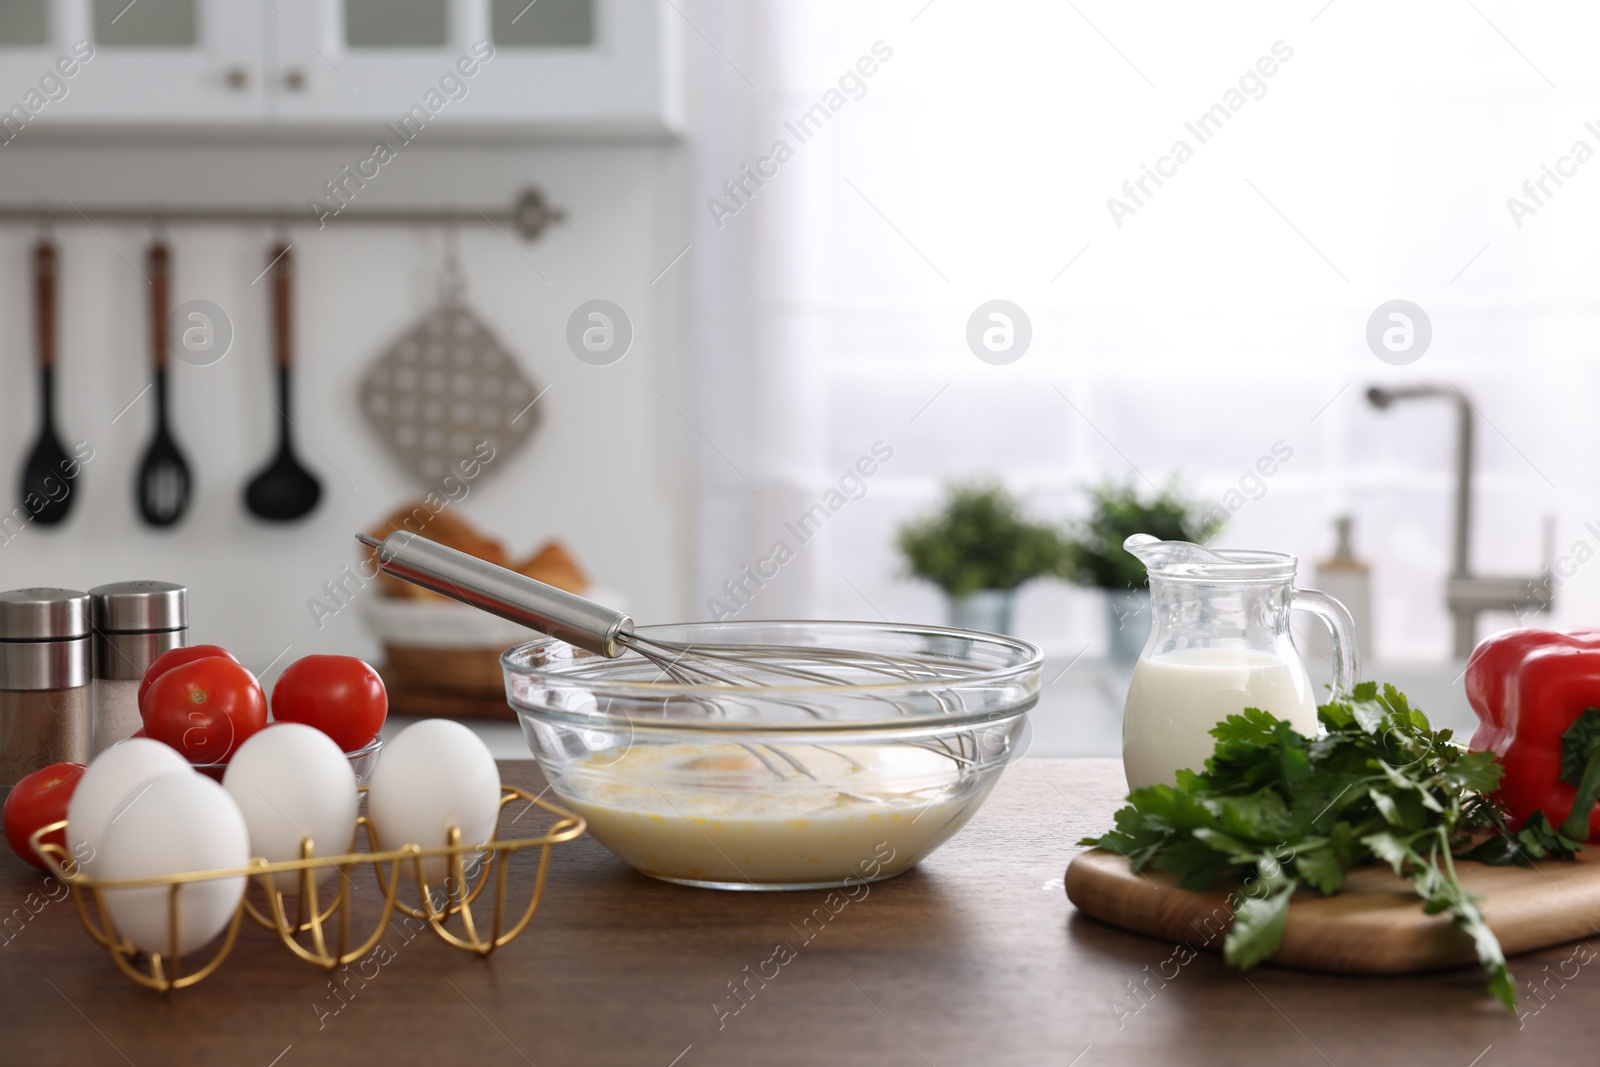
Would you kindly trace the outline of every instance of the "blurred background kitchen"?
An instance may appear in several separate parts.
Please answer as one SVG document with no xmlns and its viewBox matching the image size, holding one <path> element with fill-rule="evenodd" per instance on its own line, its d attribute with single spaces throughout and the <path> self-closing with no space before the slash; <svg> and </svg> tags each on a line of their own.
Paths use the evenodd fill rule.
<svg viewBox="0 0 1600 1067">
<path fill-rule="evenodd" d="M 403 658 L 440 690 L 408 693 L 416 713 L 493 708 L 469 664 L 426 658 L 430 622 L 386 621 L 351 535 L 428 500 L 503 549 L 651 621 L 725 617 L 988 619 L 1047 649 L 1046 692 L 1034 720 L 1034 754 L 1117 754 L 1128 640 L 1139 606 L 1092 537 L 1168 493 L 1166 515 L 1196 537 L 1225 518 L 1214 544 L 1295 552 L 1301 579 L 1367 600 L 1363 674 L 1396 681 L 1445 724 L 1471 725 L 1458 685 L 1460 638 L 1527 622 L 1583 625 L 1600 599 L 1600 499 L 1582 435 L 1600 401 L 1594 231 L 1600 215 L 1600 92 L 1586 48 L 1598 16 L 1576 4 L 1379 6 L 1366 0 L 1214 6 L 942 0 L 5 0 L 0 14 L 0 444 L 13 503 L 0 524 L 0 588 L 159 578 L 190 587 L 191 640 L 226 644 L 268 684 L 281 665 L 314 651 Z M 81 462 L 63 521 L 48 525 L 23 504 L 22 472 L 39 436 L 35 244 L 56 247 L 55 429 Z M 149 246 L 170 248 L 169 424 L 191 474 L 181 518 L 151 526 L 135 491 L 155 422 Z M 281 276 L 292 299 L 292 455 L 321 485 L 309 514 L 274 522 L 247 509 L 245 488 L 280 448 L 273 294 Z M 493 354 L 431 382 L 402 351 L 446 298 Z M 405 391 L 470 398 L 471 439 L 408 424 Z M 1014 595 L 954 603 L 949 593 L 1014 584 Z M 527 755 L 508 725 L 484 727 L 507 754 Z M 977 507 L 928 523 L 964 487 Z M 1008 502 L 1040 531 L 1006 531 Z M 463 472 L 485 438 L 494 458 Z M 1472 493 L 1462 521 L 1463 456 Z"/>
</svg>

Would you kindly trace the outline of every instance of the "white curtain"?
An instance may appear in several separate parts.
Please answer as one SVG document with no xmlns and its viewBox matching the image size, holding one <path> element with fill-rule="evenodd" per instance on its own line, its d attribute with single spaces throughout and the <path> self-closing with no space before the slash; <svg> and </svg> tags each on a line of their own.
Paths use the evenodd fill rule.
<svg viewBox="0 0 1600 1067">
<path fill-rule="evenodd" d="M 935 590 L 904 578 L 892 546 L 896 525 L 934 503 L 945 478 L 995 473 L 1049 519 L 1081 513 L 1083 484 L 1106 475 L 1158 485 L 1176 473 L 1205 500 L 1243 499 L 1222 542 L 1292 551 L 1309 561 L 1331 549 L 1333 517 L 1354 515 L 1357 550 L 1374 565 L 1379 656 L 1438 659 L 1449 647 L 1441 583 L 1449 567 L 1454 415 L 1442 402 L 1375 411 L 1364 399 L 1370 384 L 1455 382 L 1479 409 L 1474 564 L 1481 573 L 1536 573 L 1544 514 L 1556 515 L 1558 553 L 1600 554 L 1594 450 L 1600 395 L 1596 299 L 1600 161 L 1559 164 L 1580 139 L 1600 151 L 1600 94 L 1582 42 L 1594 39 L 1597 15 L 1574 5 L 1536 12 L 1488 1 L 1462 10 L 1270 3 L 1230 5 L 834 0 L 708 0 L 681 7 L 694 87 L 695 359 L 690 395 L 671 398 L 694 424 L 698 446 L 696 615 L 939 618 Z M 1093 593 L 1036 582 L 1020 602 L 1022 633 L 1061 651 L 1099 648 L 1100 604 Z M 1032 320 L 1032 347 L 1011 365 L 985 364 L 966 345 L 968 315 L 992 298 L 1016 302 Z M 1382 362 L 1365 342 L 1368 316 L 1393 298 L 1417 302 L 1432 320 L 1432 347 L 1409 366 Z M 1558 581 L 1556 623 L 1589 619 L 1600 602 L 1600 566 L 1568 563 Z M 1519 219 L 1507 203 L 1546 164 L 1572 172 Z M 1275 448 L 1293 455 L 1259 486 L 1246 473 Z"/>
</svg>

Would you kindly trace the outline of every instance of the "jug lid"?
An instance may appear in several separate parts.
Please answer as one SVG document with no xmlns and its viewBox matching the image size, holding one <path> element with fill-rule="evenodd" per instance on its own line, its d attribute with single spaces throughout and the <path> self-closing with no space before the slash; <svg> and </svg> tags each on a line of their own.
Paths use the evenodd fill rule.
<svg viewBox="0 0 1600 1067">
<path fill-rule="evenodd" d="M 1140 532 L 1128 537 L 1123 544 L 1124 549 L 1144 563 L 1150 575 L 1165 578 L 1177 577 L 1253 581 L 1294 577 L 1298 560 L 1291 554 L 1262 550 L 1234 550 L 1218 551 L 1187 541 L 1164 541 Z"/>
</svg>

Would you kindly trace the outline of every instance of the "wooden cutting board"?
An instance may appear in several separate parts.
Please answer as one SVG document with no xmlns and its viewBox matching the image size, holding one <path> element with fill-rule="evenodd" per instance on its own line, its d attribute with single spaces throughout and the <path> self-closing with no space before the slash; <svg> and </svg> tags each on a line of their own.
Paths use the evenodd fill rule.
<svg viewBox="0 0 1600 1067">
<path fill-rule="evenodd" d="M 1345 891 L 1327 898 L 1303 889 L 1291 903 L 1281 946 L 1270 962 L 1309 970 L 1337 973 L 1407 973 L 1472 963 L 1477 958 L 1471 944 L 1447 915 L 1427 916 L 1406 881 L 1375 864 L 1348 871 Z M 1478 898 L 1486 920 L 1508 956 L 1600 934 L 1600 865 L 1591 850 L 1574 862 L 1543 863 L 1536 868 L 1494 867 L 1458 860 L 1457 871 L 1464 887 Z M 1070 863 L 1065 876 L 1067 896 L 1078 909 L 1093 917 L 1133 931 L 1219 952 L 1232 917 L 1228 886 L 1202 892 L 1184 890 L 1166 872 L 1134 872 L 1126 858 L 1096 849 L 1080 854 Z"/>
</svg>

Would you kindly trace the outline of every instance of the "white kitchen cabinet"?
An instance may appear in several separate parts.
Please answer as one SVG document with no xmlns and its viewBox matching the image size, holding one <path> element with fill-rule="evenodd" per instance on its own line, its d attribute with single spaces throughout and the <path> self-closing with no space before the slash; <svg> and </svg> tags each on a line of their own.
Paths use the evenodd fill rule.
<svg viewBox="0 0 1600 1067">
<path fill-rule="evenodd" d="M 409 129 L 497 132 L 656 133 L 674 130 L 680 123 L 677 53 L 680 19 L 665 0 L 136 0 L 5 0 L 0 5 L 0 103 L 20 102 L 79 41 L 93 47 L 93 56 L 67 83 L 67 93 L 28 115 L 41 130 L 156 127 L 179 130 L 371 131 L 375 140 L 409 120 Z"/>
<path fill-rule="evenodd" d="M 557 126 L 671 128 L 677 121 L 672 57 L 676 14 L 659 0 L 377 0 L 274 0 L 278 11 L 278 54 L 284 82 L 275 103 L 281 121 L 311 125 L 396 122 L 422 104 L 438 122 L 451 126 L 513 126 L 519 123 Z"/>
<path fill-rule="evenodd" d="M 84 123 L 115 124 L 124 122 L 229 123 L 258 121 L 264 113 L 261 77 L 263 47 L 258 3 L 233 0 L 87 0 L 5 0 L 8 16 L 0 21 L 0 107 L 23 106 L 38 130 L 51 130 Z M 62 77 L 66 93 L 52 100 L 48 79 L 59 60 L 88 56 L 71 77 Z M 28 106 L 31 90 L 47 101 L 36 109 Z"/>
</svg>

